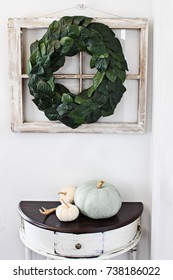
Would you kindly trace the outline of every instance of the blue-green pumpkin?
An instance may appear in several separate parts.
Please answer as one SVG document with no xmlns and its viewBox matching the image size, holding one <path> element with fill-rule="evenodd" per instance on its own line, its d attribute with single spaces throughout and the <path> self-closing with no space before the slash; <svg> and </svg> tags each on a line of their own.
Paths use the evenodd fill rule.
<svg viewBox="0 0 173 280">
<path fill-rule="evenodd" d="M 121 207 L 122 203 L 121 197 L 117 189 L 114 185 L 101 181 L 100 181 L 93 180 L 82 184 L 77 187 L 74 198 L 74 202 L 81 212 L 84 215 L 94 219 L 102 219 L 109 218 L 113 216 L 118 212 Z"/>
</svg>

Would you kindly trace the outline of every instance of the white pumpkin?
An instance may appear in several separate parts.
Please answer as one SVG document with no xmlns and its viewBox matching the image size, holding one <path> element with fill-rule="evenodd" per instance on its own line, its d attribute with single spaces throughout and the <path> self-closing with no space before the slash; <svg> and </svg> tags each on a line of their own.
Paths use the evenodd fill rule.
<svg viewBox="0 0 173 280">
<path fill-rule="evenodd" d="M 73 204 L 69 203 L 67 203 L 63 200 L 61 200 L 61 202 L 62 204 L 57 207 L 56 210 L 56 215 L 59 220 L 65 222 L 72 221 L 76 219 L 79 215 L 79 210 L 77 206 Z"/>
<path fill-rule="evenodd" d="M 62 188 L 62 190 L 58 193 L 60 196 L 60 200 L 63 199 L 67 202 L 69 203 L 73 203 L 74 201 L 74 196 L 76 189 L 76 187 L 74 186 L 70 186 Z"/>
<path fill-rule="evenodd" d="M 94 219 L 102 219 L 111 217 L 115 215 L 119 210 L 122 204 L 122 201 L 119 193 L 115 186 L 111 184 L 101 181 L 99 182 L 95 180 L 94 180 L 82 184 L 77 187 L 75 194 L 74 200 L 75 204 L 84 215 Z"/>
</svg>

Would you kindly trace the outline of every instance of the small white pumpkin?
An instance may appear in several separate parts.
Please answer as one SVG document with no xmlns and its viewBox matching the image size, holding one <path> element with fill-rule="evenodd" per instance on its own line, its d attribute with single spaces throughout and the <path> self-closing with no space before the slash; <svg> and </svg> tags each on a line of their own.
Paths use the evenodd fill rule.
<svg viewBox="0 0 173 280">
<path fill-rule="evenodd" d="M 65 222 L 72 221 L 76 219 L 79 215 L 79 210 L 77 206 L 70 203 L 65 202 L 62 198 L 61 202 L 62 204 L 57 207 L 56 210 L 56 215 L 59 220 Z"/>
<path fill-rule="evenodd" d="M 120 195 L 118 191 L 114 185 L 107 183 L 103 181 L 98 181 L 94 180 L 92 181 L 86 182 L 78 186 L 76 191 L 75 194 L 74 200 L 75 204 L 84 215 L 94 219 L 102 219 L 111 217 L 115 215 L 119 210 L 121 208 L 122 202 Z"/>
<path fill-rule="evenodd" d="M 73 203 L 74 201 L 74 196 L 76 189 L 76 187 L 74 186 L 70 186 L 66 187 L 62 188 L 62 189 L 58 194 L 60 195 L 60 199 L 64 199 L 67 203 Z"/>
</svg>

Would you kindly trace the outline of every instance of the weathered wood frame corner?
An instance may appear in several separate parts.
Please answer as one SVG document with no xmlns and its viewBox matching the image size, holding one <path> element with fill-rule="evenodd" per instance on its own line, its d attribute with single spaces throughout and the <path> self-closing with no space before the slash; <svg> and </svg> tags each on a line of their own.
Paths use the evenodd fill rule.
<svg viewBox="0 0 173 280">
<path fill-rule="evenodd" d="M 139 73 L 135 74 L 127 74 L 127 80 L 139 80 L 138 102 L 137 122 L 109 123 L 98 122 L 90 124 L 82 125 L 76 129 L 72 129 L 59 122 L 44 121 L 28 122 L 24 121 L 23 90 L 23 80 L 28 78 L 27 74 L 22 72 L 22 29 L 30 29 L 47 28 L 49 25 L 55 18 L 10 18 L 8 22 L 9 46 L 9 87 L 11 98 L 11 128 L 13 132 L 30 132 L 67 133 L 123 133 L 140 134 L 145 132 L 146 128 L 146 110 L 147 88 L 147 71 L 148 49 L 148 20 L 141 18 L 117 18 L 113 19 L 95 18 L 94 21 L 102 22 L 113 29 L 135 29 L 140 31 L 140 46 L 139 69 Z M 81 79 L 84 77 L 78 75 Z"/>
</svg>

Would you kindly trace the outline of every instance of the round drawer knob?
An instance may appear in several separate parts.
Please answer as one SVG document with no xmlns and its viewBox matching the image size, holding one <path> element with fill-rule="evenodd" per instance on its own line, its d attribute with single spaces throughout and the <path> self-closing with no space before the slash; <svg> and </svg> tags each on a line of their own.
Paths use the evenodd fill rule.
<svg viewBox="0 0 173 280">
<path fill-rule="evenodd" d="M 78 242 L 75 246 L 76 249 L 81 249 L 82 245 L 79 243 Z"/>
</svg>

